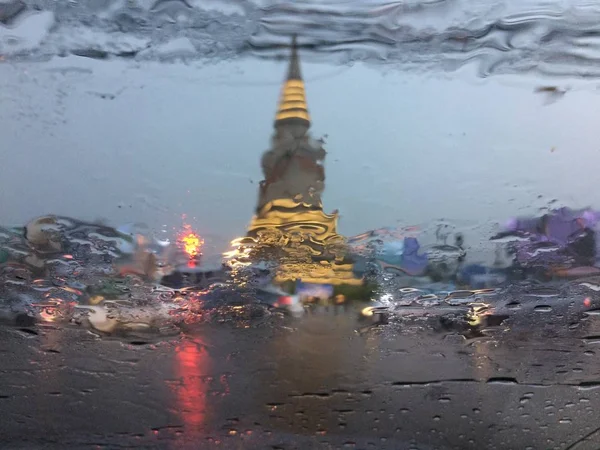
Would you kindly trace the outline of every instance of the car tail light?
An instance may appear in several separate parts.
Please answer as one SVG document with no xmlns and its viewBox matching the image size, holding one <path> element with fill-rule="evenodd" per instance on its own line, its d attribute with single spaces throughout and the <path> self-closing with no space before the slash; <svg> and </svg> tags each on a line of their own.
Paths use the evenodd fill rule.
<svg viewBox="0 0 600 450">
<path fill-rule="evenodd" d="M 288 306 L 292 304 L 293 303 L 292 298 L 291 296 L 282 296 L 278 298 L 278 302 L 277 303 L 281 306 Z"/>
</svg>

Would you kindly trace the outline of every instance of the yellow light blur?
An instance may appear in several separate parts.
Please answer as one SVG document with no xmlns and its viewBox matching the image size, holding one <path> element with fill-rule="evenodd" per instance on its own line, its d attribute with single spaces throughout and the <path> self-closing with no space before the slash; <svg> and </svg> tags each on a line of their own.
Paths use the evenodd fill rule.
<svg viewBox="0 0 600 450">
<path fill-rule="evenodd" d="M 371 307 L 370 306 L 362 309 L 361 314 L 366 317 L 370 317 L 374 315 L 373 311 L 373 307 Z"/>
</svg>

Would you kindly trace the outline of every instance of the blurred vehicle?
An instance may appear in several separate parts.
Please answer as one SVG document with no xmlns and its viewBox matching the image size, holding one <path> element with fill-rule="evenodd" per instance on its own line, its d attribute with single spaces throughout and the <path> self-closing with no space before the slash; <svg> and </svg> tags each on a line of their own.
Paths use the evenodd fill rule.
<svg viewBox="0 0 600 450">
<path fill-rule="evenodd" d="M 304 307 L 298 295 L 293 295 L 285 292 L 279 288 L 273 285 L 266 285 L 268 286 L 261 287 L 257 289 L 257 296 L 258 300 L 275 308 L 284 310 L 295 316 L 303 315 L 305 311 Z"/>
<path fill-rule="evenodd" d="M 411 276 L 421 276 L 426 273 L 428 265 L 428 255 L 424 254 L 419 254 L 420 245 L 417 239 L 413 237 L 406 237 L 401 241 L 396 241 L 383 243 L 380 248 L 375 251 L 374 261 L 382 270 L 386 272 L 403 274 Z"/>
<path fill-rule="evenodd" d="M 576 210 L 564 207 L 549 212 L 538 217 L 513 218 L 509 220 L 502 231 L 491 239 L 496 240 L 502 240 L 507 241 L 507 250 L 513 257 L 512 274 L 525 278 L 529 276 L 544 278 L 556 276 L 561 277 L 575 277 L 600 274 L 596 259 L 598 254 L 597 249 L 596 226 L 600 218 L 600 213 L 588 209 Z"/>
<path fill-rule="evenodd" d="M 456 234 L 454 244 L 446 243 L 447 235 L 439 235 L 437 240 L 442 242 L 431 246 L 427 246 L 424 252 L 413 230 L 410 231 L 409 235 L 405 235 L 401 232 L 393 232 L 387 228 L 374 230 L 349 239 L 349 245 L 357 262 L 355 266 L 357 271 L 369 274 L 375 274 L 379 272 L 390 273 L 406 277 L 428 277 L 435 282 L 455 280 L 467 253 L 463 247 L 463 238 L 461 234 Z"/>
<path fill-rule="evenodd" d="M 189 288 L 200 289 L 205 289 L 214 284 L 223 282 L 226 278 L 226 268 L 215 266 L 193 266 L 181 265 L 170 273 L 162 277 L 160 284 L 175 289 Z"/>
<path fill-rule="evenodd" d="M 358 318 L 359 322 L 365 323 L 373 325 L 380 325 L 388 323 L 389 315 L 389 308 L 386 306 L 378 302 L 372 302 L 367 306 L 361 307 Z"/>
<path fill-rule="evenodd" d="M 488 267 L 481 264 L 469 264 L 461 269 L 457 277 L 457 283 L 465 288 L 472 289 L 480 289 L 493 288 L 501 285 L 507 281 L 508 277 L 507 270 L 501 267 Z"/>
<path fill-rule="evenodd" d="M 426 274 L 435 282 L 455 280 L 462 266 L 466 257 L 466 252 L 463 246 L 463 238 L 461 234 L 455 235 L 455 241 L 454 245 L 446 244 L 437 244 L 427 249 L 427 261 L 428 261 Z"/>
<path fill-rule="evenodd" d="M 455 310 L 440 315 L 437 319 L 443 331 L 451 331 L 472 336 L 473 337 L 481 335 L 481 330 L 485 328 L 500 326 L 509 316 L 506 314 L 499 314 L 493 304 L 483 302 L 475 301 L 460 307 L 455 308 Z"/>
<path fill-rule="evenodd" d="M 174 302 L 153 302 L 141 304 L 129 300 L 119 299 L 106 299 L 101 296 L 91 297 L 89 304 L 77 305 L 71 320 L 74 323 L 86 326 L 91 329 L 106 334 L 151 333 L 162 335 L 175 334 L 179 331 L 176 326 L 177 321 L 171 312 L 176 311 L 180 305 Z"/>
</svg>

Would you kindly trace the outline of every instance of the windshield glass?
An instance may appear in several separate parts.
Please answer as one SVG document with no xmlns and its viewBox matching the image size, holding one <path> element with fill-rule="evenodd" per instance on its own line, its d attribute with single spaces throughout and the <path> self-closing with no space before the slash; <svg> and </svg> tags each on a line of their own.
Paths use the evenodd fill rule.
<svg viewBox="0 0 600 450">
<path fill-rule="evenodd" d="M 0 335 L 0 442 L 10 448 L 148 448 L 599 449 L 598 428 L 600 315 L 600 202 L 594 186 L 600 159 L 595 121 L 598 108 L 600 9 L 593 3 L 573 0 L 342 2 L 239 0 L 90 1 L 0 0 Z"/>
</svg>

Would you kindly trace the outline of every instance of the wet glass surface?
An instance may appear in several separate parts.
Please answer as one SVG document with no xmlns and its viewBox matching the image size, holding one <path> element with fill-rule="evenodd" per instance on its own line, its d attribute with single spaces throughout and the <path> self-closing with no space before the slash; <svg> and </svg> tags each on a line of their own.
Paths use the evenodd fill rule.
<svg viewBox="0 0 600 450">
<path fill-rule="evenodd" d="M 600 268 L 597 246 L 600 212 L 594 182 L 600 158 L 596 142 L 598 7 L 590 2 L 430 1 L 382 2 L 136 1 L 0 1 L 0 267 L 0 448 L 119 448 L 598 449 L 600 438 L 596 411 L 599 405 Z"/>
</svg>

